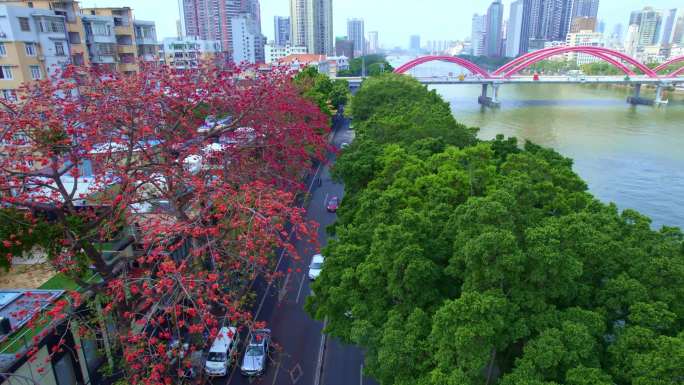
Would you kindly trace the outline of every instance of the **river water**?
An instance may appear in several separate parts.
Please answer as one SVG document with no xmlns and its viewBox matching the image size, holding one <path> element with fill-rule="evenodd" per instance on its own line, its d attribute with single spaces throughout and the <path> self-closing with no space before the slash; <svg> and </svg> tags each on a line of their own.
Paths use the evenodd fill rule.
<svg viewBox="0 0 684 385">
<path fill-rule="evenodd" d="M 481 139 L 492 139 L 498 134 L 517 137 L 520 141 L 527 140 L 549 147 L 574 160 L 574 169 L 588 184 L 592 193 L 604 202 L 615 202 L 621 209 L 632 208 L 652 218 L 654 227 L 658 228 L 663 225 L 684 227 L 684 95 L 670 95 L 671 103 L 665 107 L 631 106 L 625 102 L 629 90 L 607 86 L 601 87 L 586 85 L 532 85 L 502 85 L 499 96 L 502 104 L 500 109 L 483 108 L 476 102 L 482 87 L 467 85 L 447 85 L 434 87 L 450 104 L 457 120 L 467 125 L 480 128 L 479 135 Z M 436 76 L 460 72 L 457 66 L 431 62 L 416 69 L 416 76 Z M 392 64 L 400 64 L 408 59 L 389 59 Z"/>
</svg>

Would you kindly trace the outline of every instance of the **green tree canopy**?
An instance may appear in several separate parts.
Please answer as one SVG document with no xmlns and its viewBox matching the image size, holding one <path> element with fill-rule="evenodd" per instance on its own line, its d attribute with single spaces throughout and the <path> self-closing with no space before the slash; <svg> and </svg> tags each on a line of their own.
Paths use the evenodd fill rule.
<svg viewBox="0 0 684 385">
<path fill-rule="evenodd" d="M 615 205 L 601 203 L 588 192 L 587 184 L 572 171 L 572 161 L 551 150 L 527 142 L 521 149 L 514 138 L 477 143 L 473 131 L 453 121 L 448 106 L 440 97 L 406 76 L 386 75 L 366 80 L 352 102 L 357 139 L 339 158 L 333 173 L 347 188 L 333 232 L 337 235 L 324 251 L 327 263 L 305 307 L 314 317 L 328 319 L 327 332 L 345 341 L 367 349 L 366 371 L 383 385 L 405 384 L 600 385 L 676 385 L 684 380 L 684 234 L 674 227 L 653 231 L 649 219 L 631 210 L 619 211 Z"/>
</svg>

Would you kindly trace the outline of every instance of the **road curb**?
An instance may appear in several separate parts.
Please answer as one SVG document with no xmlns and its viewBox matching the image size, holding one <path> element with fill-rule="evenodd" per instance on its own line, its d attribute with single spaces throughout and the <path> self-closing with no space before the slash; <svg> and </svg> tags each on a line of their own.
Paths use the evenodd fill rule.
<svg viewBox="0 0 684 385">
<path fill-rule="evenodd" d="M 325 352 L 327 344 L 327 336 L 325 333 L 321 333 L 321 340 L 319 348 L 319 352 L 313 385 L 320 385 L 322 375 Z M 327 317 L 323 325 L 323 329 L 325 329 L 327 322 Z"/>
</svg>

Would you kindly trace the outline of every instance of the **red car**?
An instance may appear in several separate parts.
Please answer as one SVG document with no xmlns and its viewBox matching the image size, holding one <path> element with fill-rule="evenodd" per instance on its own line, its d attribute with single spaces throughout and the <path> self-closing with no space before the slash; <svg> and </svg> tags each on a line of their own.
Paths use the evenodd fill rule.
<svg viewBox="0 0 684 385">
<path fill-rule="evenodd" d="M 339 198 L 335 196 L 328 201 L 328 202 L 326 206 L 328 212 L 334 213 L 337 211 L 339 204 Z"/>
</svg>

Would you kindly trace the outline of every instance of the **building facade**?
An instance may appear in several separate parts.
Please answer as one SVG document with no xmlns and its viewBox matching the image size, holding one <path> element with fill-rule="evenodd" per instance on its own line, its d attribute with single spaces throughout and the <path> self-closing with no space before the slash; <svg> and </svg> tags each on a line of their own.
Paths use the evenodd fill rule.
<svg viewBox="0 0 684 385">
<path fill-rule="evenodd" d="M 166 65 L 180 69 L 195 68 L 204 60 L 215 60 L 224 50 L 221 45 L 223 43 L 219 40 L 204 40 L 191 37 L 183 38 L 167 38 L 163 40 L 162 48 L 164 61 Z"/>
<path fill-rule="evenodd" d="M 274 19 L 274 41 L 276 46 L 283 46 L 290 45 L 292 42 L 290 37 L 291 35 L 291 23 L 289 17 L 275 16 Z"/>
<path fill-rule="evenodd" d="M 113 71 L 117 70 L 118 59 L 117 50 L 117 40 L 114 31 L 115 26 L 113 18 L 109 16 L 83 15 L 82 20 L 85 30 L 85 40 L 91 63 L 94 66 Z"/>
<path fill-rule="evenodd" d="M 123 73 L 128 74 L 139 71 L 138 60 L 138 49 L 136 43 L 132 9 L 129 7 L 119 7 L 115 8 L 86 8 L 82 9 L 83 15 L 107 17 L 112 19 L 114 27 L 111 31 L 115 36 L 116 70 Z"/>
<path fill-rule="evenodd" d="M 252 20 L 260 35 L 261 27 L 260 4 L 258 0 L 182 0 L 182 14 L 186 35 L 191 37 L 195 37 L 199 40 L 205 40 L 209 41 L 220 40 L 222 48 L 230 55 L 233 47 L 233 36 L 232 19 L 240 15 L 248 15 Z"/>
<path fill-rule="evenodd" d="M 333 39 L 333 17 L 332 0 L 290 0 L 291 38 L 294 46 L 306 46 L 309 53 L 316 54 L 332 55 L 334 50 Z"/>
<path fill-rule="evenodd" d="M 156 27 L 153 21 L 134 20 L 135 41 L 137 48 L 137 53 L 139 60 L 147 62 L 155 62 L 159 60 L 159 44 L 157 38 Z"/>
<path fill-rule="evenodd" d="M 486 21 L 487 19 L 485 15 L 474 14 L 472 18 L 471 45 L 471 51 L 473 56 L 483 56 L 485 53 L 485 49 Z"/>
<path fill-rule="evenodd" d="M 16 100 L 18 90 L 22 83 L 38 80 L 54 75 L 70 63 L 68 36 L 65 17 L 47 9 L 34 9 L 22 6 L 0 5 L 0 29 L 3 33 L 0 37 L 0 97 L 11 100 Z"/>
<path fill-rule="evenodd" d="M 501 56 L 502 50 L 503 28 L 503 15 L 504 7 L 501 0 L 495 0 L 490 6 L 486 15 L 485 36 L 485 42 L 484 47 L 485 55 L 489 57 L 496 57 Z"/>
<path fill-rule="evenodd" d="M 345 56 L 350 59 L 354 59 L 354 43 L 350 40 L 346 38 L 336 38 L 335 49 L 336 56 Z"/>
<path fill-rule="evenodd" d="M 599 32 L 595 32 L 591 30 L 584 30 L 573 33 L 569 33 L 565 45 L 573 47 L 579 46 L 600 47 L 604 47 L 605 45 L 604 35 Z M 583 53 L 568 53 L 566 56 L 567 60 L 576 62 L 578 66 L 595 62 L 600 61 L 597 57 Z"/>
<path fill-rule="evenodd" d="M 354 46 L 354 56 L 361 56 L 365 55 L 366 51 L 366 44 L 364 23 L 363 19 L 356 18 L 352 18 L 347 20 L 347 38 L 353 42 Z"/>
<path fill-rule="evenodd" d="M 419 52 L 421 49 L 421 39 L 419 35 L 410 35 L 409 49 L 414 52 Z"/>
<path fill-rule="evenodd" d="M 680 16 L 679 16 L 675 25 L 672 39 L 672 43 L 675 44 L 680 44 L 678 45 L 684 44 L 684 15 Z"/>
<path fill-rule="evenodd" d="M 671 9 L 667 11 L 666 15 L 667 15 L 663 29 L 662 38 L 661 36 L 660 44 L 664 46 L 669 47 L 669 45 L 673 43 L 673 36 L 677 19 L 678 10 L 676 9 Z"/>
<path fill-rule="evenodd" d="M 373 54 L 379 53 L 380 51 L 379 40 L 379 32 L 377 31 L 371 31 L 369 32 L 368 33 L 368 53 Z"/>
<path fill-rule="evenodd" d="M 523 27 L 524 0 L 516 0 L 511 3 L 510 8 L 510 15 L 508 20 L 506 38 L 506 44 L 505 57 L 518 57 L 521 53 L 521 43 Z"/>
<path fill-rule="evenodd" d="M 598 16 L 599 0 L 575 0 L 573 6 L 572 14 L 572 18 L 583 17 L 587 17 L 596 19 Z"/>
<path fill-rule="evenodd" d="M 265 59 L 264 52 L 265 39 L 261 34 L 256 25 L 256 20 L 247 14 L 243 14 L 236 17 L 232 18 L 231 22 L 233 41 L 232 56 L 234 63 L 264 63 Z"/>
<path fill-rule="evenodd" d="M 662 12 L 650 7 L 646 7 L 641 11 L 639 27 L 639 32 L 638 45 L 642 47 L 656 45 L 660 38 L 662 23 Z"/>
<path fill-rule="evenodd" d="M 303 46 L 297 46 L 285 45 L 285 46 L 270 44 L 265 45 L 265 63 L 269 64 L 277 62 L 281 59 L 290 55 L 297 54 L 307 54 L 307 48 Z"/>
</svg>

